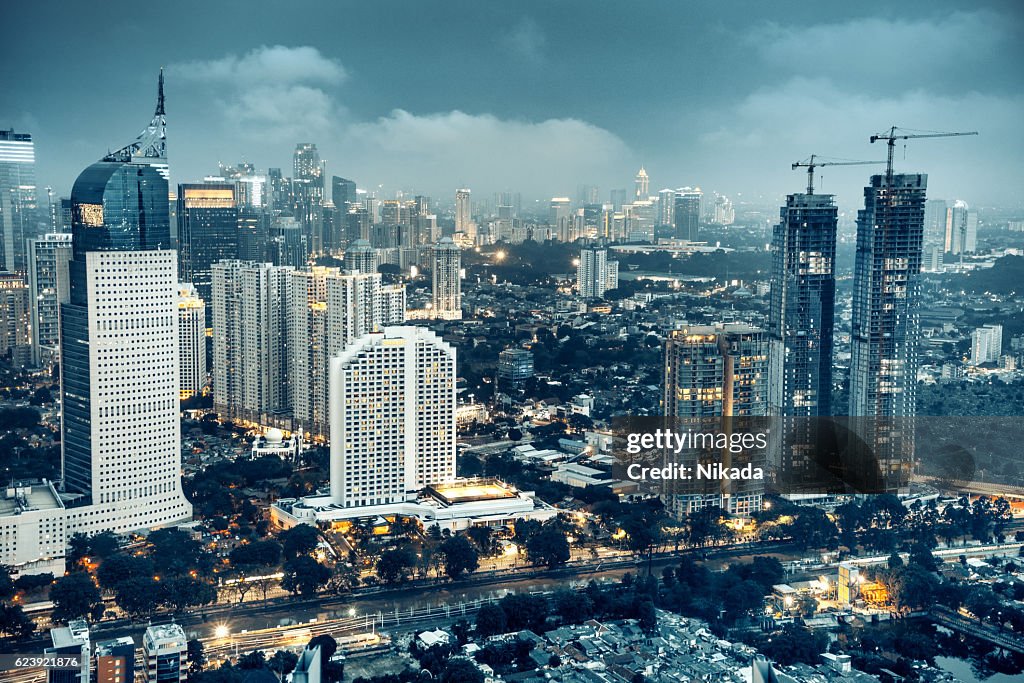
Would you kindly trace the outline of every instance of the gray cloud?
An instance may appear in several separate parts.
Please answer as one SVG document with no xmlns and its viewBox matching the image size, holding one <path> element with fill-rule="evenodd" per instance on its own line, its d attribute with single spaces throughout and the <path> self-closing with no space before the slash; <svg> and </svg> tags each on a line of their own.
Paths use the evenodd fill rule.
<svg viewBox="0 0 1024 683">
<path fill-rule="evenodd" d="M 342 154 L 370 177 L 391 185 L 420 187 L 429 182 L 431 191 L 468 184 L 475 189 L 489 191 L 513 187 L 532 196 L 573 193 L 577 182 L 606 182 L 615 177 L 615 171 L 635 165 L 635 157 L 622 140 L 609 131 L 577 119 L 550 119 L 538 122 L 502 119 L 489 114 L 474 115 L 459 111 L 422 115 L 396 110 L 386 117 L 350 126 Z"/>
<path fill-rule="evenodd" d="M 942 17 L 897 19 L 865 18 L 809 26 L 777 24 L 773 22 L 758 24 L 746 34 L 744 42 L 754 48 L 765 65 L 779 71 L 781 76 L 828 77 L 871 92 L 924 88 L 942 91 L 950 89 L 974 89 L 989 82 L 992 75 L 985 66 L 1001 54 L 1008 55 L 1020 49 L 1013 22 L 1004 15 L 985 10 L 967 12 L 954 12 Z"/>
<path fill-rule="evenodd" d="M 230 85 L 234 87 L 243 88 L 256 84 L 284 84 L 305 83 L 340 84 L 348 78 L 348 72 L 340 62 L 322 55 L 317 48 L 309 46 L 290 47 L 281 45 L 266 46 L 262 45 L 241 56 L 230 54 L 217 59 L 192 61 L 174 65 L 170 69 L 171 74 L 184 79 Z"/>
</svg>

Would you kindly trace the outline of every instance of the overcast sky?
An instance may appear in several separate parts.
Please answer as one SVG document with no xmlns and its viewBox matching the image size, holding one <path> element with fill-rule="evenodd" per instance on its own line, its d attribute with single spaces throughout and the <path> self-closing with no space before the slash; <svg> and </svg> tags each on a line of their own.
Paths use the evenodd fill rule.
<svg viewBox="0 0 1024 683">
<path fill-rule="evenodd" d="M 868 144 L 868 136 L 893 124 L 915 129 L 980 131 L 978 138 L 912 141 L 897 152 L 898 169 L 929 172 L 929 196 L 1020 207 L 1024 182 L 1024 13 L 1019 2 L 924 0 L 836 2 L 596 2 L 306 2 L 6 2 L 0 54 L 0 127 L 32 132 L 36 140 L 39 184 L 66 194 L 79 171 L 108 151 L 129 142 L 152 116 L 157 69 L 167 67 L 168 144 L 173 182 L 193 181 L 216 170 L 218 162 L 252 161 L 259 168 L 280 167 L 289 175 L 295 142 L 316 142 L 332 173 L 355 179 L 361 188 L 415 191 L 446 198 L 463 185 L 484 196 L 503 188 L 529 197 L 575 196 L 579 184 L 597 184 L 605 201 L 611 188 L 628 188 L 641 162 L 651 177 L 651 190 L 687 185 L 768 202 L 804 186 L 804 175 L 790 170 L 790 163 L 812 154 L 863 160 L 884 158 L 884 146 Z M 844 206 L 858 205 L 868 168 L 825 168 L 821 191 L 838 193 Z"/>
</svg>

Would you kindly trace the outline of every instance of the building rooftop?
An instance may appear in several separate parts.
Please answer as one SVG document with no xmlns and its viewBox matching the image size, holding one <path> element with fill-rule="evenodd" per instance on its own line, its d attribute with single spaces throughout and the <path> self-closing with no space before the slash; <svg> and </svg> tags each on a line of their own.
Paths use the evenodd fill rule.
<svg viewBox="0 0 1024 683">
<path fill-rule="evenodd" d="M 8 516 L 21 514 L 28 511 L 58 509 L 62 508 L 63 504 L 50 482 L 44 480 L 39 482 L 17 483 L 8 486 L 4 489 L 0 498 L 0 516 Z"/>
</svg>

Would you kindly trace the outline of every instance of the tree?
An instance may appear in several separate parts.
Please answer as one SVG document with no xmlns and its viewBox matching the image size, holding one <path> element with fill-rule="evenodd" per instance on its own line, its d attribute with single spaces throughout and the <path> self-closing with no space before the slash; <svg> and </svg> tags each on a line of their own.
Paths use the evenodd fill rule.
<svg viewBox="0 0 1024 683">
<path fill-rule="evenodd" d="M 475 623 L 477 634 L 482 637 L 487 637 L 501 634 L 507 632 L 507 621 L 505 612 L 503 608 L 496 604 L 488 604 L 481 607 L 477 614 Z"/>
<path fill-rule="evenodd" d="M 15 583 L 11 575 L 11 568 L 5 565 L 0 565 L 0 599 L 6 599 L 13 595 L 15 591 Z"/>
<path fill-rule="evenodd" d="M 188 607 L 210 604 L 216 600 L 216 590 L 211 583 L 188 576 L 175 576 L 163 583 L 164 589 L 164 604 L 179 612 L 183 611 Z"/>
<path fill-rule="evenodd" d="M 554 612 L 567 624 L 576 624 L 581 623 L 594 616 L 595 610 L 593 601 L 589 595 L 578 593 L 572 590 L 562 590 L 553 596 Z"/>
<path fill-rule="evenodd" d="M 104 559 L 97 571 L 97 578 L 100 585 L 104 590 L 113 591 L 123 582 L 133 578 L 152 577 L 155 571 L 152 561 L 147 558 L 128 555 L 118 554 Z"/>
<path fill-rule="evenodd" d="M 163 591 L 160 583 L 155 581 L 151 576 L 136 576 L 124 580 L 117 584 L 115 592 L 115 599 L 119 607 L 133 618 L 138 619 L 151 615 L 163 601 Z"/>
<path fill-rule="evenodd" d="M 279 681 L 294 670 L 298 660 L 298 655 L 292 652 L 281 650 L 277 650 L 267 662 L 267 667 L 278 676 Z"/>
<path fill-rule="evenodd" d="M 265 668 L 266 660 L 265 653 L 261 650 L 255 650 L 241 655 L 238 661 L 238 667 L 243 670 L 260 670 Z"/>
<path fill-rule="evenodd" d="M 319 542 L 319 533 L 314 527 L 304 524 L 299 524 L 279 534 L 279 539 L 281 543 L 284 557 L 288 559 L 310 554 L 317 546 Z"/>
<path fill-rule="evenodd" d="M 202 671 L 206 664 L 205 648 L 200 640 L 192 639 L 187 642 L 188 675 L 190 679 L 199 675 Z"/>
<path fill-rule="evenodd" d="M 99 590 L 90 576 L 84 573 L 73 573 L 57 580 L 49 593 L 54 604 L 52 616 L 54 621 L 64 622 L 79 618 L 99 618 L 103 612 L 103 604 Z"/>
<path fill-rule="evenodd" d="M 102 558 L 109 557 L 114 554 L 119 550 L 119 543 L 116 536 L 111 531 L 103 531 L 94 535 L 89 538 L 89 552 L 93 555 Z"/>
<path fill-rule="evenodd" d="M 823 549 L 835 549 L 838 545 L 838 532 L 836 526 L 827 516 L 823 510 L 813 507 L 806 507 L 801 509 L 792 525 L 792 535 L 798 546 L 805 550 L 812 548 Z"/>
<path fill-rule="evenodd" d="M 35 630 L 35 623 L 24 611 L 21 605 L 10 605 L 6 603 L 0 603 L 0 634 L 17 639 L 22 639 L 27 638 L 33 634 Z"/>
<path fill-rule="evenodd" d="M 543 564 L 551 568 L 558 566 L 567 562 L 571 556 L 570 548 L 565 531 L 550 521 L 542 525 L 541 529 L 528 540 L 526 548 L 529 561 L 535 564 Z"/>
<path fill-rule="evenodd" d="M 439 548 L 444 557 L 445 573 L 452 579 L 457 579 L 464 573 L 470 573 L 476 570 L 479 565 L 478 553 L 471 543 L 463 536 L 455 535 L 442 542 Z"/>
<path fill-rule="evenodd" d="M 440 676 L 440 683 L 484 683 L 484 675 L 476 665 L 469 659 L 462 657 L 452 657 L 445 665 Z"/>
<path fill-rule="evenodd" d="M 390 584 L 402 583 L 409 579 L 411 571 L 415 566 L 417 559 L 414 552 L 408 546 L 385 551 L 378 558 L 375 569 L 378 577 L 385 583 Z"/>
<path fill-rule="evenodd" d="M 295 595 L 300 594 L 306 597 L 313 596 L 331 578 L 329 569 L 311 557 L 303 555 L 288 561 L 284 567 L 284 576 L 281 582 L 282 587 Z"/>
<path fill-rule="evenodd" d="M 518 631 L 524 629 L 529 629 L 538 632 L 542 632 L 549 613 L 549 608 L 547 600 L 544 596 L 514 593 L 504 596 L 499 603 L 506 616 L 507 627 L 508 631 Z"/>
</svg>

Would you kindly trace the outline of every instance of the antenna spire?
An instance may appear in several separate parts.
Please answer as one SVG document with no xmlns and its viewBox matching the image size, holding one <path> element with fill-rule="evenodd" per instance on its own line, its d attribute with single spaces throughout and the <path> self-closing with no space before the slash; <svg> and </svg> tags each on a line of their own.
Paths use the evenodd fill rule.
<svg viewBox="0 0 1024 683">
<path fill-rule="evenodd" d="M 158 82 L 158 97 L 156 109 L 154 116 L 163 116 L 166 114 L 165 109 L 164 82 L 163 66 L 160 70 Z"/>
</svg>

